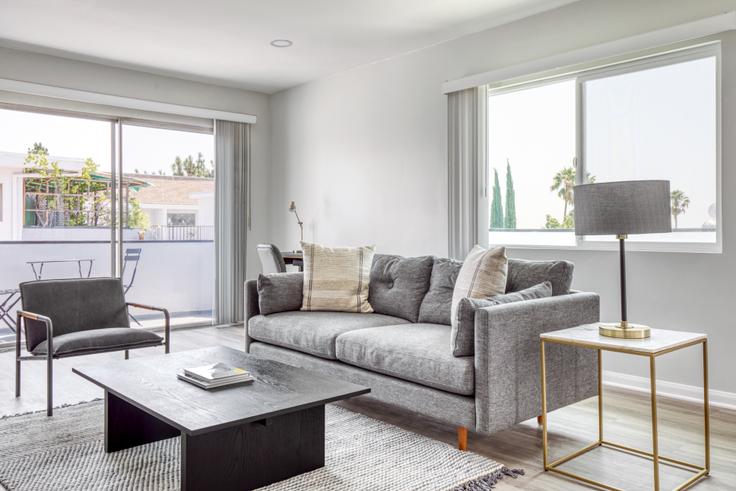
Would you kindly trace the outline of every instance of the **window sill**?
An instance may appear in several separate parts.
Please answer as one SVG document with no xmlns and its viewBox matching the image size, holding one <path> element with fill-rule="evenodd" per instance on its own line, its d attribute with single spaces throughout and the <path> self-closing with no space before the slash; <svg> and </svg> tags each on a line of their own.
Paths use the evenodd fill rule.
<svg viewBox="0 0 736 491">
<path fill-rule="evenodd" d="M 723 253 L 721 244 L 709 243 L 651 243 L 628 241 L 626 243 L 626 252 L 678 253 L 701 254 L 721 254 Z M 490 243 L 494 246 L 503 246 L 509 249 L 528 250 L 550 250 L 573 251 L 589 251 L 618 252 L 619 248 L 618 244 L 614 242 L 607 242 L 597 243 L 585 242 L 578 245 L 526 244 L 500 243 Z"/>
</svg>

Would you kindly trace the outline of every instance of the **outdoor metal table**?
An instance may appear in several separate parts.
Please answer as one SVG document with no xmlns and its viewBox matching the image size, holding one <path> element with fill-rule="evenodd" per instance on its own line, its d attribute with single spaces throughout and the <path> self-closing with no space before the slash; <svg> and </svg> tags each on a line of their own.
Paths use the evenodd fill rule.
<svg viewBox="0 0 736 491">
<path fill-rule="evenodd" d="M 43 276 L 43 269 L 46 264 L 57 263 L 77 263 L 78 270 L 80 278 L 89 278 L 91 274 L 92 268 L 94 263 L 94 259 L 88 258 L 75 258 L 71 259 L 42 260 L 36 261 L 27 261 L 32 270 L 36 280 L 41 280 Z M 83 263 L 88 263 L 86 274 L 83 273 Z"/>
</svg>

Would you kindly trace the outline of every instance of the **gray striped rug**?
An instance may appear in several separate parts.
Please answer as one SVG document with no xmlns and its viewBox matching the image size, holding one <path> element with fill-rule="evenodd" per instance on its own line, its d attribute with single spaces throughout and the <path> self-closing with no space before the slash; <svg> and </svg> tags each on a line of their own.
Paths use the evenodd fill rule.
<svg viewBox="0 0 736 491">
<path fill-rule="evenodd" d="M 58 409 L 50 419 L 42 412 L 0 419 L 0 482 L 8 491 L 87 490 L 179 490 L 179 438 L 170 439 L 110 454 L 105 453 L 103 447 L 103 406 L 101 400 Z M 504 475 L 515 476 L 523 472 L 508 469 L 494 461 L 470 452 L 461 452 L 450 446 L 334 405 L 327 405 L 326 466 L 322 468 L 261 489 L 271 491 L 296 491 L 315 490 L 334 491 L 357 490 L 427 490 L 473 491 L 490 489 Z"/>
</svg>

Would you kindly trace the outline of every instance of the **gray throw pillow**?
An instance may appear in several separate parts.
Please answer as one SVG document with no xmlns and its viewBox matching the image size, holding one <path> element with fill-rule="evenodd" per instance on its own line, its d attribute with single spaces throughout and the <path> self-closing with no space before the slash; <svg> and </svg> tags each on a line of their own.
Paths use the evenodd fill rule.
<svg viewBox="0 0 736 491">
<path fill-rule="evenodd" d="M 429 288 L 422 302 L 419 313 L 418 322 L 425 323 L 451 325 L 450 315 L 452 298 L 457 277 L 462 265 L 462 262 L 446 258 L 439 258 L 435 257 L 434 261 Z"/>
<path fill-rule="evenodd" d="M 258 301 L 260 313 L 266 315 L 279 312 L 300 310 L 302 305 L 303 293 L 303 273 L 299 272 L 284 273 L 260 274 L 257 281 Z"/>
<path fill-rule="evenodd" d="M 414 322 L 418 321 L 420 307 L 429 287 L 434 260 L 431 256 L 405 258 L 400 256 L 392 255 L 376 254 L 373 259 L 370 276 L 369 301 L 375 313 L 399 317 Z"/>
<path fill-rule="evenodd" d="M 569 293 L 573 278 L 574 264 L 568 261 L 560 260 L 540 261 L 536 261 L 517 259 L 509 259 L 508 266 L 506 292 L 514 292 L 529 288 L 538 284 L 544 281 L 550 281 L 554 296 L 565 294 Z"/>
<path fill-rule="evenodd" d="M 451 347 L 453 355 L 457 357 L 474 355 L 474 323 L 476 310 L 497 305 L 528 300 L 551 297 L 553 293 L 551 282 L 546 281 L 523 290 L 494 296 L 486 299 L 478 299 L 464 298 L 459 301 L 456 318 L 457 322 L 453 325 L 451 333 Z"/>
</svg>

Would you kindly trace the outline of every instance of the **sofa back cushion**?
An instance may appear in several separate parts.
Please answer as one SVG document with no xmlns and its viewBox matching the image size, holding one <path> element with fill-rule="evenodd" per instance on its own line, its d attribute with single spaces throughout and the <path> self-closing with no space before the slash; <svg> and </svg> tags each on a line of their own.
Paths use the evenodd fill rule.
<svg viewBox="0 0 736 491">
<path fill-rule="evenodd" d="M 532 261 L 509 258 L 508 263 L 506 291 L 508 293 L 527 289 L 548 280 L 551 284 L 553 295 L 560 295 L 568 293 L 572 282 L 574 265 L 567 261 Z M 451 325 L 451 311 L 452 297 L 455 284 L 462 262 L 446 258 L 435 258 L 429 288 L 421 304 L 418 322 L 433 323 Z"/>
<path fill-rule="evenodd" d="M 513 292 L 527 289 L 545 281 L 550 281 L 552 288 L 552 294 L 555 296 L 569 293 L 573 278 L 573 271 L 574 267 L 573 263 L 564 260 L 554 261 L 533 261 L 517 259 L 509 259 L 508 266 L 506 292 Z"/>
<path fill-rule="evenodd" d="M 442 258 L 436 257 L 434 259 L 429 288 L 421 304 L 418 322 L 449 325 L 451 324 L 451 306 L 453 293 L 457 276 L 462 266 L 462 262 L 447 258 Z"/>
<path fill-rule="evenodd" d="M 406 258 L 394 255 L 375 254 L 370 276 L 369 301 L 375 312 L 402 318 L 414 322 L 418 321 L 421 304 L 429 288 L 434 261 L 431 256 L 414 257 Z"/>
</svg>

